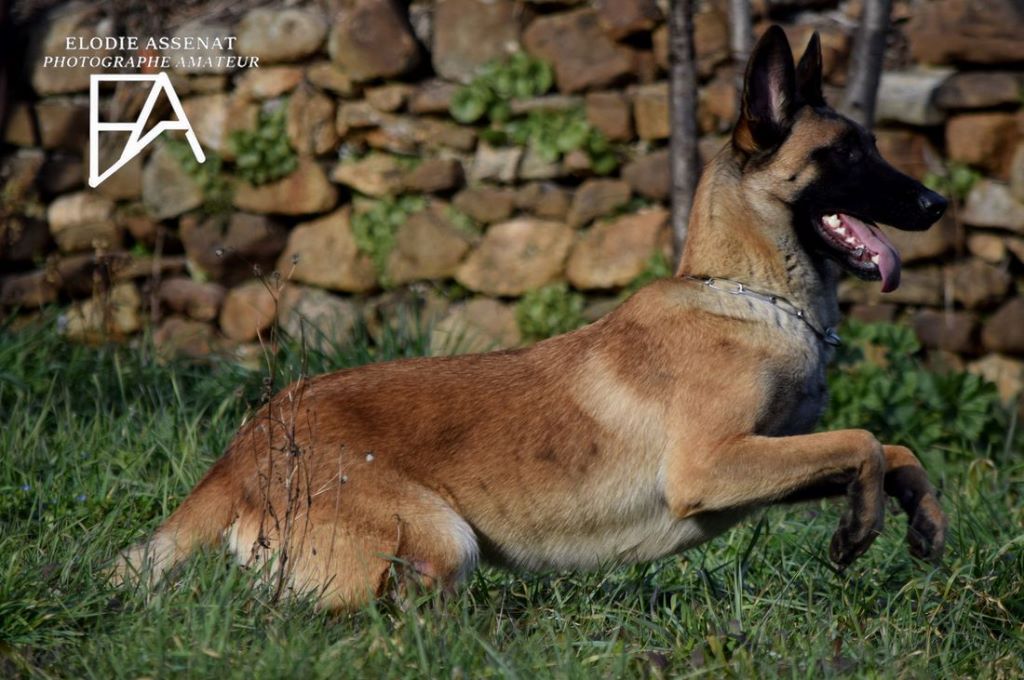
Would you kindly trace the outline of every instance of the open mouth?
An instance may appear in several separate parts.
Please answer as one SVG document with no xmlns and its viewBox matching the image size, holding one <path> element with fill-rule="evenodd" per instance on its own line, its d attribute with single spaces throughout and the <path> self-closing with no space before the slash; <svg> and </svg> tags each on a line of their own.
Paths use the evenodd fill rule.
<svg viewBox="0 0 1024 680">
<path fill-rule="evenodd" d="M 876 225 L 842 213 L 825 214 L 816 221 L 817 228 L 824 241 L 835 250 L 843 254 L 846 266 L 862 279 L 880 279 L 882 283 L 882 292 L 890 292 L 899 286 L 900 278 L 901 260 L 895 247 Z"/>
</svg>

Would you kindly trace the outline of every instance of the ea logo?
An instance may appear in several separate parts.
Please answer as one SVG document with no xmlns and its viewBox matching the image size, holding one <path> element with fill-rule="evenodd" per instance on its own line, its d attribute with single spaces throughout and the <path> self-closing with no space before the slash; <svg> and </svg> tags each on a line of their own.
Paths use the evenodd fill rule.
<svg viewBox="0 0 1024 680">
<path fill-rule="evenodd" d="M 89 185 L 94 188 L 127 163 L 166 130 L 183 130 L 197 162 L 205 163 L 205 155 L 166 73 L 160 72 L 155 74 L 104 75 L 92 75 L 90 81 L 90 160 Z M 149 94 L 135 122 L 99 122 L 99 84 L 104 81 L 153 82 Z M 122 151 L 120 158 L 99 175 L 99 133 L 115 131 L 131 133 Z M 169 101 L 176 119 L 159 121 L 154 127 L 143 135 L 148 120 L 162 92 Z"/>
</svg>

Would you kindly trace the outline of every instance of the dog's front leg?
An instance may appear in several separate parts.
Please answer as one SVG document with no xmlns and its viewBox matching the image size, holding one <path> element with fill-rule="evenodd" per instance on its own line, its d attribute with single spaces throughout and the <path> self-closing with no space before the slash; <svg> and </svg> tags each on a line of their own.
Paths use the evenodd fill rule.
<svg viewBox="0 0 1024 680">
<path fill-rule="evenodd" d="M 673 512 L 683 518 L 707 511 L 724 510 L 784 500 L 806 489 L 845 487 L 849 504 L 831 541 L 830 558 L 839 565 L 845 566 L 864 553 L 881 531 L 884 519 L 884 481 L 886 458 L 882 445 L 868 431 L 852 429 L 786 437 L 746 436 L 725 441 L 707 451 L 679 456 L 670 466 L 666 487 L 666 497 Z"/>
<path fill-rule="evenodd" d="M 948 521 L 939 504 L 935 489 L 929 481 L 926 472 L 914 454 L 907 447 L 892 445 L 883 445 L 886 467 L 884 486 L 885 492 L 896 500 L 908 517 L 907 540 L 911 554 L 919 558 L 934 561 L 940 557 L 943 550 Z M 800 489 L 784 498 L 782 502 L 798 502 L 838 496 L 847 493 L 847 486 L 840 477 L 824 480 Z"/>
<path fill-rule="evenodd" d="M 936 493 L 917 457 L 906 447 L 894 445 L 885 445 L 886 471 L 884 487 L 887 494 L 895 498 L 908 517 L 907 540 L 911 554 L 922 559 L 937 560 L 943 551 L 948 521 L 939 504 Z"/>
</svg>

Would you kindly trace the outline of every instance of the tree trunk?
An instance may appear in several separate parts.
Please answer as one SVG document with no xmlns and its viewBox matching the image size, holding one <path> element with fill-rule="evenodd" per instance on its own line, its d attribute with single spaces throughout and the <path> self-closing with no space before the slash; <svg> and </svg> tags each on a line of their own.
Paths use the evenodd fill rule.
<svg viewBox="0 0 1024 680">
<path fill-rule="evenodd" d="M 752 48 L 753 41 L 751 0 L 729 0 L 730 24 L 730 45 L 732 61 L 735 71 L 737 112 L 740 102 L 742 92 L 746 62 Z"/>
<path fill-rule="evenodd" d="M 877 94 L 884 58 L 888 28 L 892 5 L 892 0 L 864 0 L 860 28 L 856 37 L 847 79 L 847 86 L 841 109 L 845 115 L 869 129 L 873 126 Z"/>
<path fill-rule="evenodd" d="M 0 85 L 0 134 L 6 129 L 6 121 L 9 105 L 8 75 L 13 66 L 15 61 L 11 52 L 13 51 L 9 12 L 9 3 L 5 0 L 0 0 L 0 47 Z"/>
<path fill-rule="evenodd" d="M 676 265 L 680 261 L 686 236 L 693 198 L 700 172 L 697 148 L 698 135 L 696 118 L 697 84 L 693 31 L 693 0 L 671 0 L 669 26 L 669 48 L 670 66 L 669 70 L 671 131 L 670 146 L 670 159 L 673 247 Z"/>
</svg>

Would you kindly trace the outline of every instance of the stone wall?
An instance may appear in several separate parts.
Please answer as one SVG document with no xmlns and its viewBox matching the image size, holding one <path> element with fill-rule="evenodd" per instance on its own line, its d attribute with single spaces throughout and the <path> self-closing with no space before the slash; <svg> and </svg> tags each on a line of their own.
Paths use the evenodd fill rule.
<svg viewBox="0 0 1024 680">
<path fill-rule="evenodd" d="M 199 170 L 168 143 L 155 144 L 95 190 L 87 189 L 88 70 L 43 69 L 40 54 L 61 54 L 66 36 L 122 35 L 129 18 L 100 3 L 62 4 L 48 15 L 22 19 L 15 32 L 29 36 L 15 81 L 23 81 L 5 126 L 0 237 L 0 305 L 24 318 L 47 306 L 62 306 L 61 328 L 74 341 L 129 337 L 150 326 L 163 350 L 198 356 L 217 349 L 245 354 L 276 320 L 293 333 L 304 316 L 342 336 L 360 316 L 378 331 L 400 305 L 415 305 L 439 344 L 460 336 L 474 349 L 526 342 L 516 311 L 519 297 L 554 284 L 587 321 L 609 310 L 635 282 L 658 273 L 669 250 L 665 3 L 652 0 L 416 0 L 344 0 L 195 17 L 169 28 L 179 35 L 233 35 L 237 55 L 259 58 L 259 69 L 183 68 L 170 74 L 202 146 L 216 161 Z M 850 279 L 842 284 L 842 301 L 855 318 L 909 321 L 938 362 L 971 367 L 999 380 L 1006 395 L 1020 386 L 1024 346 L 1024 159 L 1024 18 L 1015 0 L 897 0 L 879 106 L 878 144 L 884 156 L 915 177 L 942 180 L 961 199 L 943 222 L 925 234 L 893 233 L 905 261 L 902 286 L 892 294 Z M 512 97 L 501 117 L 560 120 L 587 142 L 546 153 L 535 144 L 512 145 L 484 121 L 460 125 L 449 109 L 483 66 L 521 51 L 550 65 L 554 83 L 546 95 Z M 705 158 L 723 144 L 735 114 L 735 69 L 729 59 L 726 3 L 708 0 L 694 17 L 700 78 L 699 121 Z M 816 28 L 822 36 L 829 95 L 836 102 L 843 85 L 860 1 L 760 0 L 755 5 L 758 32 L 770 21 L 782 23 L 798 50 Z M 132 120 L 142 104 L 138 92 L 120 88 L 103 91 L 105 112 Z M 264 157 L 239 150 L 233 132 L 267 129 Z M 241 172 L 277 158 L 288 172 L 276 180 Z M 104 168 L 120 152 L 112 146 L 101 153 Z"/>
</svg>

